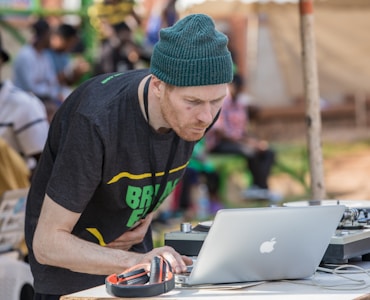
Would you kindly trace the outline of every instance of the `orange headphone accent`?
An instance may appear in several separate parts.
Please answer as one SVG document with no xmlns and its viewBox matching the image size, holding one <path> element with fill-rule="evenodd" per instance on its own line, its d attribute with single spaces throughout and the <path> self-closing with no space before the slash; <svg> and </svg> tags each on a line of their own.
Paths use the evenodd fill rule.
<svg viewBox="0 0 370 300">
<path fill-rule="evenodd" d="M 112 274 L 106 277 L 105 283 L 107 292 L 111 295 L 118 297 L 147 297 L 159 295 L 163 293 L 166 293 L 173 289 L 175 285 L 173 272 L 168 262 L 162 256 L 155 256 L 151 263 L 150 270 L 146 270 L 143 264 L 132 267 L 119 274 Z"/>
</svg>

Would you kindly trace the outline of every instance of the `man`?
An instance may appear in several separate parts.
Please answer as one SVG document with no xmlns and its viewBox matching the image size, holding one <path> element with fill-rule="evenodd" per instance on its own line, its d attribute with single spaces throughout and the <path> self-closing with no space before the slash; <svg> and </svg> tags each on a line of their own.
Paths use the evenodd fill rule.
<svg viewBox="0 0 370 300">
<path fill-rule="evenodd" d="M 106 22 L 102 22 L 102 29 L 104 29 L 105 37 L 101 42 L 99 59 L 96 64 L 95 69 L 95 73 L 98 74 L 114 72 L 124 72 L 138 68 L 139 64 L 144 63 L 149 64 L 150 60 L 150 52 L 143 50 L 145 49 L 135 42 L 133 37 L 131 28 L 127 24 L 126 22 L 122 22 L 112 25 Z"/>
<path fill-rule="evenodd" d="M 229 94 L 225 99 L 222 111 L 217 121 L 210 131 L 207 135 L 207 146 L 210 153 L 217 153 L 241 155 L 246 160 L 252 176 L 252 186 L 244 192 L 246 199 L 264 199 L 276 202 L 281 200 L 281 196 L 269 190 L 268 181 L 272 167 L 275 162 L 275 152 L 269 145 L 267 141 L 258 139 L 250 134 L 247 129 L 248 125 L 248 120 L 245 102 L 246 95 L 242 92 L 243 81 L 240 75 L 235 74 L 232 82 L 229 86 Z"/>
<path fill-rule="evenodd" d="M 30 262 L 35 280 L 36 299 L 57 299 L 61 295 L 103 284 L 107 275 L 120 272 L 139 263 L 149 263 L 154 256 L 160 255 L 167 259 L 176 273 L 184 271 L 192 259 L 181 256 L 170 247 L 153 248 L 150 227 L 153 212 L 171 192 L 179 181 L 190 158 L 195 143 L 202 138 L 207 128 L 212 124 L 222 105 L 227 89 L 227 83 L 232 80 L 232 59 L 227 47 L 227 37 L 215 29 L 212 19 L 202 13 L 185 17 L 173 26 L 162 30 L 152 56 L 150 70 L 137 70 L 124 73 L 103 74 L 84 83 L 71 94 L 59 109 L 52 122 L 47 143 L 31 186 L 27 203 L 25 230 Z"/>
<path fill-rule="evenodd" d="M 73 53 L 77 48 L 79 41 L 78 32 L 76 28 L 69 24 L 62 23 L 51 29 L 50 40 L 50 47 L 47 52 L 51 59 L 53 68 L 57 76 L 59 84 L 59 93 L 62 102 L 72 91 L 73 86 L 77 84 L 82 78 L 86 74 L 90 71 L 90 64 L 85 60 L 81 54 Z"/>
<path fill-rule="evenodd" d="M 33 23 L 31 28 L 32 34 L 32 40 L 21 48 L 14 60 L 13 67 L 13 79 L 15 86 L 27 92 L 32 93 L 42 100 L 47 110 L 49 120 L 51 120 L 59 104 L 62 99 L 60 93 L 59 82 L 53 68 L 51 60 L 47 53 L 47 50 L 49 46 L 50 32 L 50 27 L 47 21 L 43 19 L 39 19 Z"/>
<path fill-rule="evenodd" d="M 30 93 L 27 93 L 14 86 L 10 79 L 2 82 L 0 77 L 0 137 L 19 154 L 23 157 L 31 172 L 35 167 L 45 144 L 49 127 L 45 108 L 42 102 L 36 97 Z M 2 48 L 1 37 L 0 38 L 0 71 L 3 64 L 9 61 L 9 54 Z"/>
</svg>

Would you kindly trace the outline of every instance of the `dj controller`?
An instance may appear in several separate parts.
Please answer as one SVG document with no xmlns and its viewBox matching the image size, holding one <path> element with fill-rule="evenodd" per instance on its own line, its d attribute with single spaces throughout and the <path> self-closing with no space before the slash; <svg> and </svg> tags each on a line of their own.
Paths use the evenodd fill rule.
<svg viewBox="0 0 370 300">
<path fill-rule="evenodd" d="M 334 235 L 332 237 L 329 245 L 322 260 L 325 263 L 335 263 L 340 264 L 347 263 L 352 259 L 370 260 L 370 201 L 344 200 L 323 200 L 319 205 L 345 205 L 346 209 Z M 288 203 L 285 206 L 309 205 L 309 202 L 305 201 L 300 201 L 296 202 Z"/>
</svg>

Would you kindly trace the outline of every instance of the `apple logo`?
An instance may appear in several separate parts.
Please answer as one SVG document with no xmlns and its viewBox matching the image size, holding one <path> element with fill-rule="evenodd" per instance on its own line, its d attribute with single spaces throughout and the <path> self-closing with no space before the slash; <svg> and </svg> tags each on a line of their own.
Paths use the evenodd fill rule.
<svg viewBox="0 0 370 300">
<path fill-rule="evenodd" d="M 274 246 L 276 242 L 276 238 L 274 237 L 272 238 L 271 239 L 271 240 L 263 242 L 260 247 L 260 252 L 263 253 L 270 253 L 274 250 Z"/>
</svg>

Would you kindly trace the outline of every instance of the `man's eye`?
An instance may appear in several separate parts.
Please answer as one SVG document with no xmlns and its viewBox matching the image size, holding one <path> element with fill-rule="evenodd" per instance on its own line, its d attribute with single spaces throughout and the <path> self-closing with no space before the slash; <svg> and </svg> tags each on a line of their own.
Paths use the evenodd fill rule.
<svg viewBox="0 0 370 300">
<path fill-rule="evenodd" d="M 201 101 L 197 100 L 186 100 L 187 102 L 188 103 L 192 105 L 197 105 L 201 103 Z"/>
<path fill-rule="evenodd" d="M 222 101 L 222 99 L 219 99 L 211 101 L 211 104 L 214 105 L 219 105 Z"/>
</svg>

